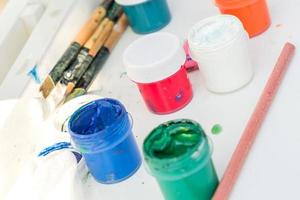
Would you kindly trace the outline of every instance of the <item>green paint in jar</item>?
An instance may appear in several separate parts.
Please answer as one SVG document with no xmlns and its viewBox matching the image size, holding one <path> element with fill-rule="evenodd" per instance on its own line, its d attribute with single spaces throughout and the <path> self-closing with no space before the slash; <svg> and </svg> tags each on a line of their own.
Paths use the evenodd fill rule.
<svg viewBox="0 0 300 200">
<path fill-rule="evenodd" d="M 210 200 L 212 197 L 219 183 L 213 163 L 211 159 L 212 147 L 207 136 L 199 124 L 195 121 L 183 119 L 166 122 L 155 128 L 144 141 L 143 151 L 149 173 L 155 177 L 159 184 L 162 192 L 166 200 Z"/>
</svg>

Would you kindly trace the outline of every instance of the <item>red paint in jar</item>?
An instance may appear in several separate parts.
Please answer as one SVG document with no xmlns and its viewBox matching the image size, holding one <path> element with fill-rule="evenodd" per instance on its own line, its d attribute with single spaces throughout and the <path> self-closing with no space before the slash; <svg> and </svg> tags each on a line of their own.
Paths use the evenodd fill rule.
<svg viewBox="0 0 300 200">
<path fill-rule="evenodd" d="M 146 102 L 148 108 L 153 112 L 159 114 L 166 114 L 174 112 L 182 108 L 190 102 L 192 98 L 193 94 L 191 85 L 187 76 L 186 69 L 182 66 L 180 70 L 170 77 L 160 81 L 152 83 L 137 83 L 137 84 L 145 102 Z"/>
<path fill-rule="evenodd" d="M 127 70 L 127 74 L 132 81 L 136 83 L 145 102 L 149 110 L 157 114 L 168 114 L 179 110 L 186 106 L 191 100 L 193 96 L 192 87 L 189 80 L 186 69 L 182 66 L 185 60 L 185 55 L 178 38 L 170 33 L 155 33 L 142 37 L 131 44 L 124 53 L 123 61 Z M 151 54 L 147 54 L 146 52 L 151 52 Z"/>
</svg>

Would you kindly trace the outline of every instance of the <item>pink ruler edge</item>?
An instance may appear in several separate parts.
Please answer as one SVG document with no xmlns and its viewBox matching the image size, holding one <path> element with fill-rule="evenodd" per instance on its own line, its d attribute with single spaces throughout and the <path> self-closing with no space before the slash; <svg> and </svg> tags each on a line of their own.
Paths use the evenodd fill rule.
<svg viewBox="0 0 300 200">
<path fill-rule="evenodd" d="M 225 200 L 229 199 L 230 195 L 235 184 L 249 152 L 253 144 L 266 115 L 277 92 L 281 82 L 283 78 L 295 51 L 295 46 L 290 43 L 286 43 L 279 57 L 277 62 L 260 98 L 252 115 L 234 152 L 227 168 L 218 188 L 217 189 L 212 199 L 215 200 Z"/>
</svg>

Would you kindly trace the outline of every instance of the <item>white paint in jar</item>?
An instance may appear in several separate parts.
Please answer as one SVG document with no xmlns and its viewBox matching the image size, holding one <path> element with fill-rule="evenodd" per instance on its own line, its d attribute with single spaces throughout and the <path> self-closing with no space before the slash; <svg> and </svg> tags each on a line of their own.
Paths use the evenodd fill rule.
<svg viewBox="0 0 300 200">
<path fill-rule="evenodd" d="M 199 22 L 192 27 L 189 33 L 188 38 L 192 57 L 200 64 L 200 70 L 203 75 L 207 89 L 213 92 L 220 93 L 225 93 L 234 91 L 244 86 L 251 81 L 254 73 L 250 58 L 248 45 L 249 37 L 242 24 L 239 19 L 234 16 L 228 15 L 219 15 L 207 18 Z"/>
</svg>

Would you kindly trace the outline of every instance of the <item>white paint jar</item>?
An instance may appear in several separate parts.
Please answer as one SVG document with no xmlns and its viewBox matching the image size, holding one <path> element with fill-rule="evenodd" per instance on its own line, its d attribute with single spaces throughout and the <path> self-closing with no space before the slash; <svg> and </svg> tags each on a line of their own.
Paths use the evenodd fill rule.
<svg viewBox="0 0 300 200">
<path fill-rule="evenodd" d="M 213 92 L 220 93 L 225 93 L 234 91 L 246 85 L 252 78 L 254 73 L 249 54 L 248 44 L 249 38 L 248 34 L 243 27 L 243 25 L 237 17 L 229 15 L 218 15 L 202 20 L 192 27 L 188 35 L 188 39 L 192 57 L 200 64 L 200 70 L 203 75 L 207 89 Z"/>
</svg>

